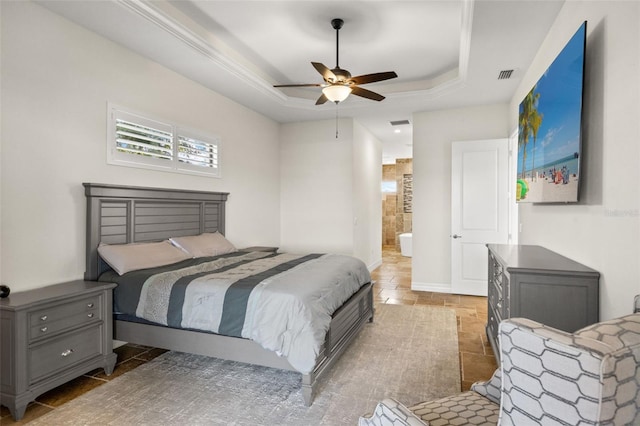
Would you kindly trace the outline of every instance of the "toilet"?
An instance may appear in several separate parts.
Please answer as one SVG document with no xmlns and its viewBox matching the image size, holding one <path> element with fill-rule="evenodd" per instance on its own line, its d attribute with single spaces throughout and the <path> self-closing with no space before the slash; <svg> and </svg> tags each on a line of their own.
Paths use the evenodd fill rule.
<svg viewBox="0 0 640 426">
<path fill-rule="evenodd" d="M 407 257 L 412 257 L 412 233 L 403 233 L 399 235 L 400 246 L 401 250 L 401 255 Z"/>
</svg>

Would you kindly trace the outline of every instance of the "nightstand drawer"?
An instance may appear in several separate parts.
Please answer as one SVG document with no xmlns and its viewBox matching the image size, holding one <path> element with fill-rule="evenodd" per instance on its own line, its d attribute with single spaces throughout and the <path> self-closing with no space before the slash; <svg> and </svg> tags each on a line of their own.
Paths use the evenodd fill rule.
<svg viewBox="0 0 640 426">
<path fill-rule="evenodd" d="M 30 378 L 29 383 L 32 384 L 49 376 L 59 371 L 72 366 L 90 358 L 100 356 L 102 351 L 101 342 L 101 330 L 102 324 L 97 325 L 69 334 L 64 335 L 59 338 L 46 341 L 46 343 L 32 347 L 29 351 L 30 373 Z"/>
<path fill-rule="evenodd" d="M 97 293 L 96 295 L 71 302 L 45 308 L 32 312 L 29 316 L 30 332 L 29 337 L 30 341 L 52 335 L 58 332 L 88 324 L 93 322 L 102 320 L 102 314 L 100 310 L 101 302 L 101 296 Z"/>
</svg>

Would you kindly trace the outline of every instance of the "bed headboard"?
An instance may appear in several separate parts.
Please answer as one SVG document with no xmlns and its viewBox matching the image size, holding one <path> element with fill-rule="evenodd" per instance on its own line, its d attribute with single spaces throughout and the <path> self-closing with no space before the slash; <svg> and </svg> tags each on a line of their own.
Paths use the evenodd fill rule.
<svg viewBox="0 0 640 426">
<path fill-rule="evenodd" d="M 97 247 L 102 242 L 108 244 L 120 244 L 138 242 L 158 241 L 177 236 L 197 235 L 206 232 L 216 232 L 225 233 L 225 204 L 229 193 L 111 185 L 91 183 L 83 183 L 87 200 L 86 223 L 86 263 L 85 280 L 96 280 L 100 274 L 106 270 L 106 266 L 98 254 Z"/>
</svg>

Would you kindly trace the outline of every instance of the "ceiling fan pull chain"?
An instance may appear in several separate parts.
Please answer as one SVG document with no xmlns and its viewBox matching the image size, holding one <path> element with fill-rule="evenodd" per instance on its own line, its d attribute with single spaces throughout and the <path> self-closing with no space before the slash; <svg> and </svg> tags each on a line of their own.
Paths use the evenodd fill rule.
<svg viewBox="0 0 640 426">
<path fill-rule="evenodd" d="M 338 114 L 339 102 L 336 102 L 336 139 L 338 139 L 339 135 L 339 118 Z"/>
</svg>

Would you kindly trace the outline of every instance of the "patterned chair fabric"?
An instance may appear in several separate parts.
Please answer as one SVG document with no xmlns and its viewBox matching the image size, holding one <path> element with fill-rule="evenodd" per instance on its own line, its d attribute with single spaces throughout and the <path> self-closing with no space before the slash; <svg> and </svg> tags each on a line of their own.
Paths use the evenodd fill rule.
<svg viewBox="0 0 640 426">
<path fill-rule="evenodd" d="M 572 334 L 563 332 L 530 320 L 520 318 L 503 321 L 500 326 L 501 368 L 503 373 L 502 402 L 500 416 L 500 425 L 547 424 L 576 425 L 640 425 L 640 314 L 632 314 L 624 317 L 591 325 Z"/>
<path fill-rule="evenodd" d="M 417 417 L 422 421 L 422 425 L 426 424 L 431 426 L 467 425 L 490 426 L 494 426 L 498 423 L 499 409 L 499 404 L 473 391 L 468 391 L 456 395 L 429 402 L 424 402 L 408 408 Z"/>
<path fill-rule="evenodd" d="M 412 413 L 409 409 L 399 402 L 393 399 L 387 398 L 378 403 L 373 414 L 369 418 L 361 417 L 359 420 L 359 426 L 423 426 L 425 423 L 419 418 Z"/>
<path fill-rule="evenodd" d="M 570 334 L 527 319 L 515 318 L 503 321 L 500 326 L 501 368 L 497 370 L 489 381 L 475 383 L 470 391 L 433 401 L 420 403 L 408 408 L 392 398 L 380 401 L 371 417 L 360 417 L 359 426 L 409 426 L 426 425 L 433 426 L 466 425 L 612 425 L 640 425 L 640 295 L 634 299 L 634 314 L 592 325 Z"/>
<path fill-rule="evenodd" d="M 409 426 L 422 425 L 437 426 L 464 425 L 495 426 L 498 421 L 499 409 L 501 373 L 498 368 L 489 381 L 472 384 L 471 390 L 466 392 L 436 400 L 417 404 L 408 408 L 397 401 L 392 399 L 385 399 L 377 405 L 373 414 L 368 418 L 360 417 L 359 426 Z"/>
</svg>

